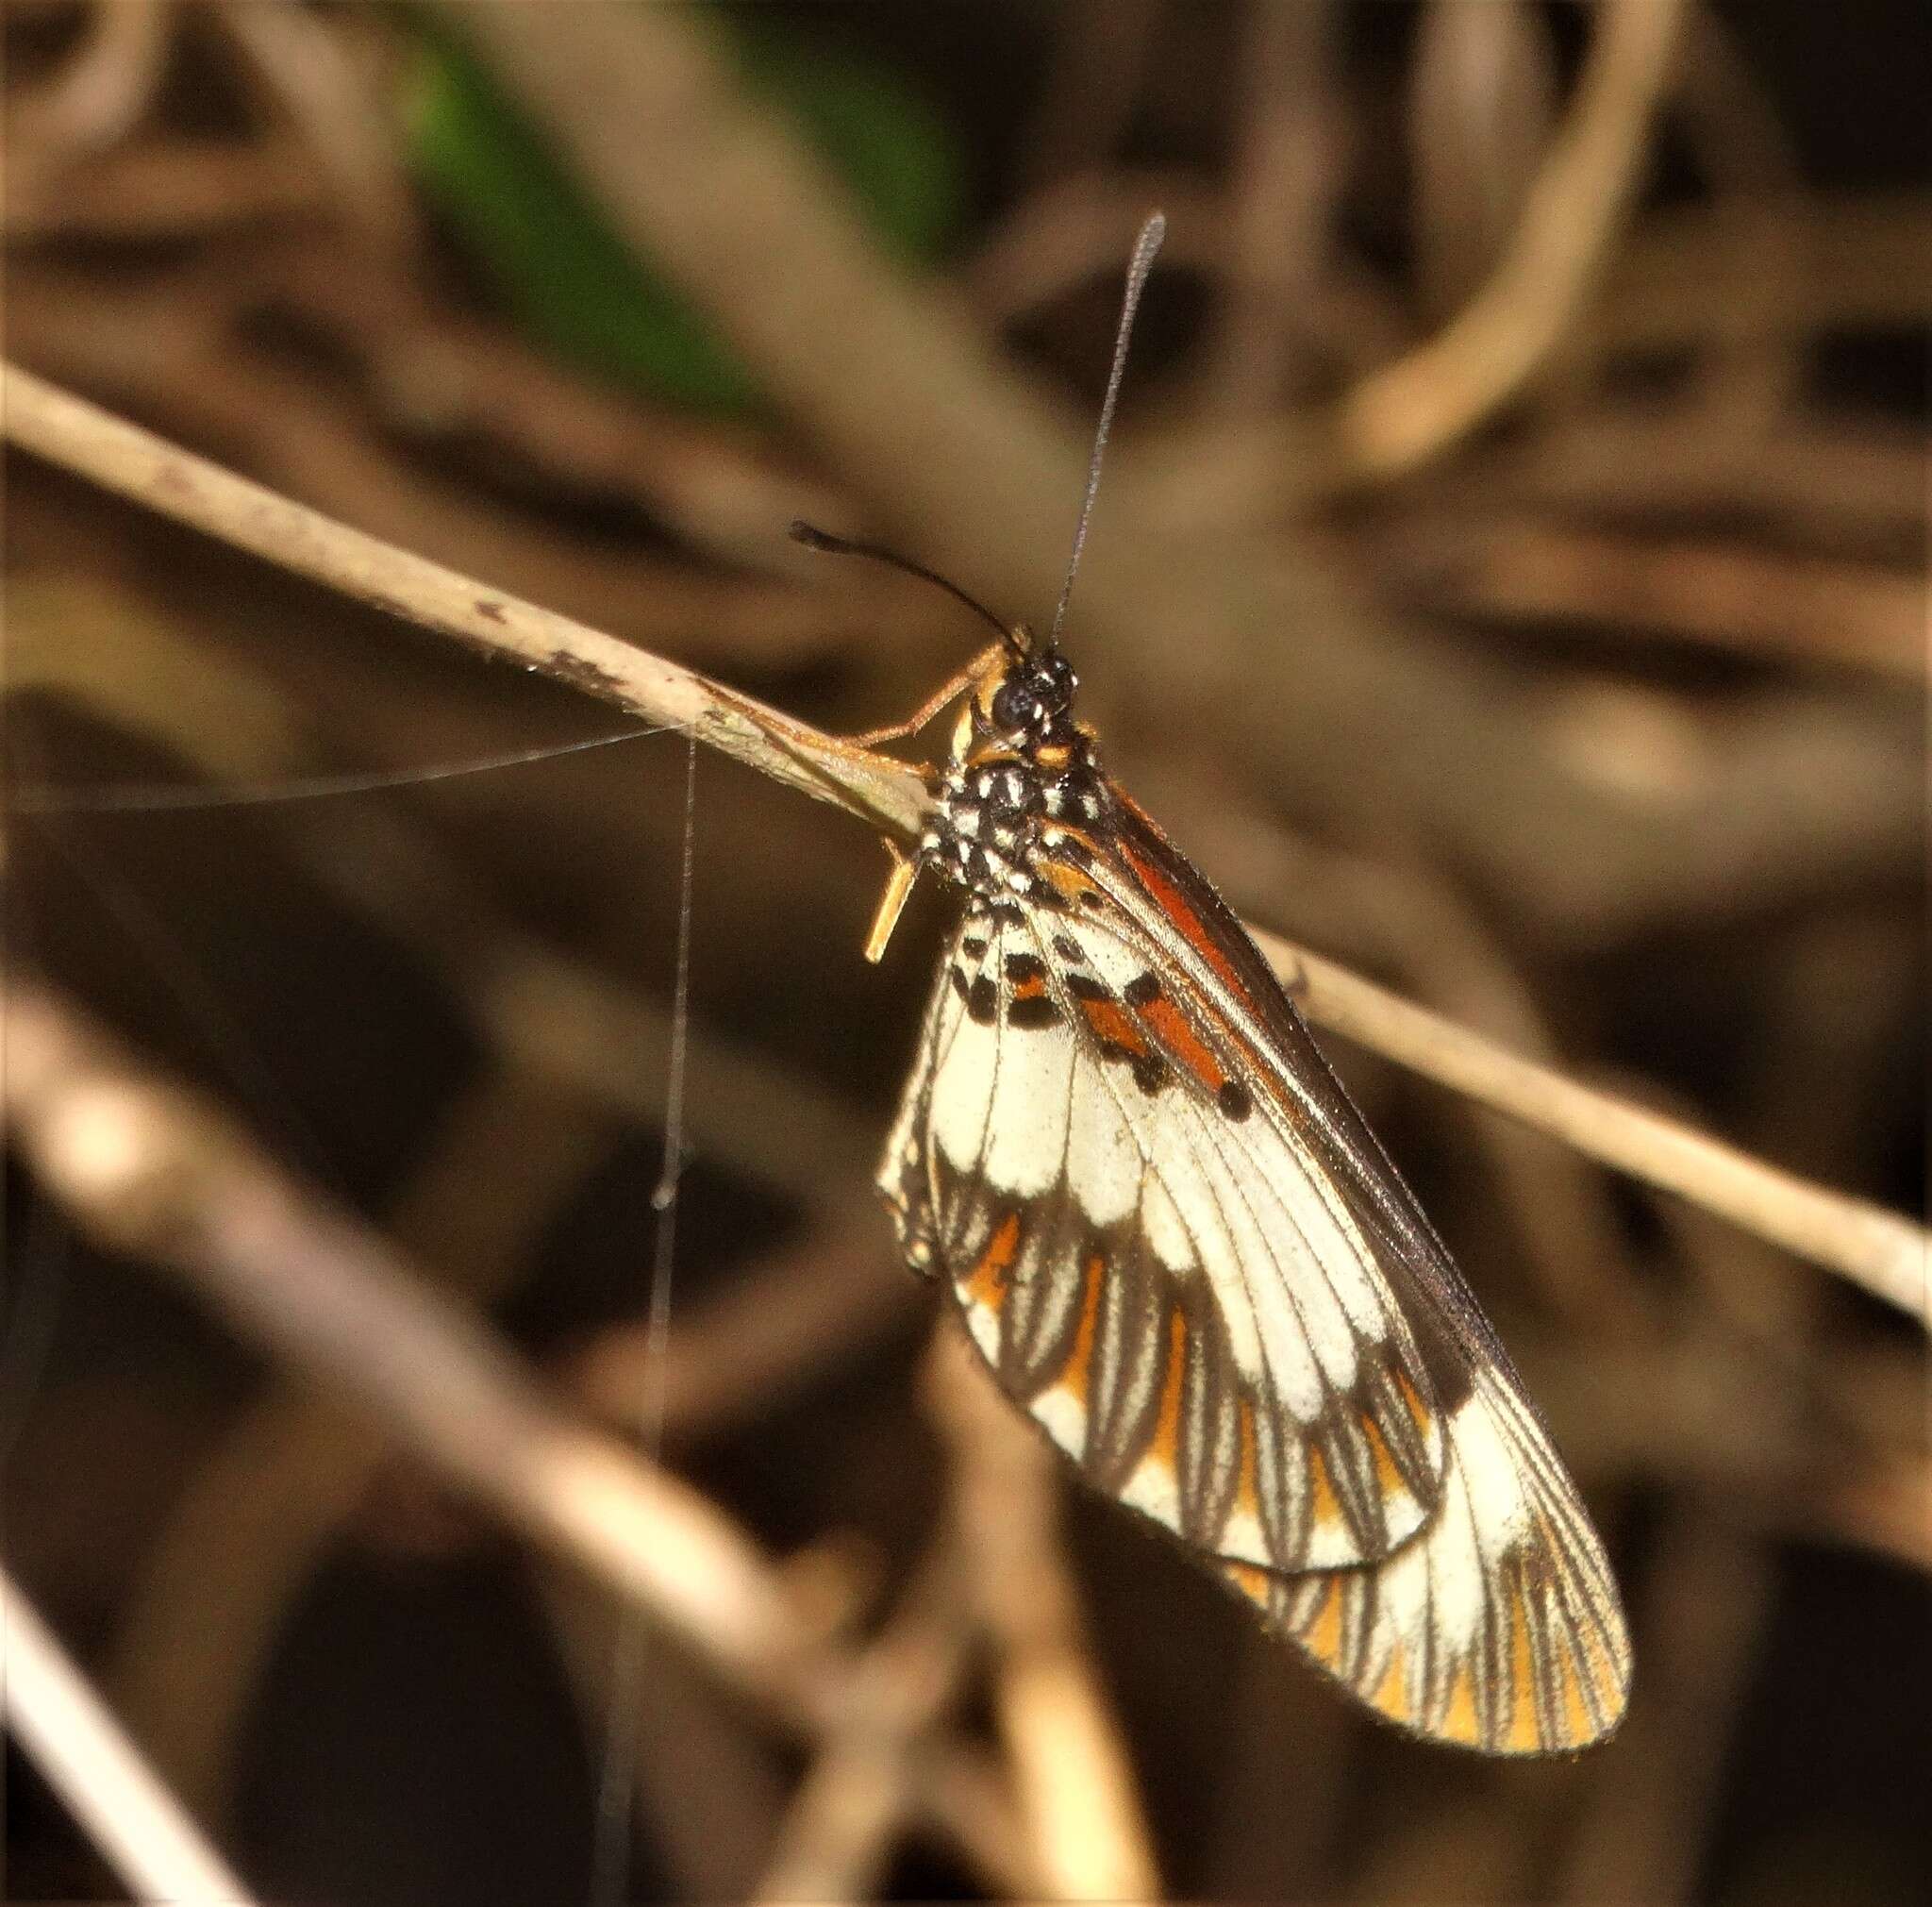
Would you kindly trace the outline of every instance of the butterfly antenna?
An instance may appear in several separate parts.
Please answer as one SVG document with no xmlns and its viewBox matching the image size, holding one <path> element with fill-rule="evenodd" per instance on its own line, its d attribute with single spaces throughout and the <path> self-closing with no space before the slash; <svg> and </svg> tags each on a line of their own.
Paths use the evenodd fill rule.
<svg viewBox="0 0 1932 1907">
<path fill-rule="evenodd" d="M 884 563 L 941 588 L 991 625 L 1006 640 L 1010 640 L 1012 630 L 984 605 L 954 582 L 924 566 L 885 546 L 834 535 L 801 520 L 794 520 L 788 530 L 792 540 L 815 552 L 861 557 Z"/>
<path fill-rule="evenodd" d="M 1090 461 L 1088 479 L 1068 567 L 1052 624 L 1049 647 L 1058 642 L 1084 546 L 1116 403 L 1123 380 L 1128 345 L 1140 298 L 1167 228 L 1164 214 L 1156 210 L 1142 225 L 1127 269 L 1123 308 L 1117 330 L 1113 358 Z"/>
</svg>

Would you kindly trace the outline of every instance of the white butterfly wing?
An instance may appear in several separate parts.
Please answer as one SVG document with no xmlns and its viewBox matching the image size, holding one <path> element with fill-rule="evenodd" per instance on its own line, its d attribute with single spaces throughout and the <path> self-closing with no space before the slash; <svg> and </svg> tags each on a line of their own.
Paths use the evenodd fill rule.
<svg viewBox="0 0 1932 1907">
<path fill-rule="evenodd" d="M 1443 1434 L 1429 1375 L 1368 1234 L 1271 1104 L 1236 1090 L 1234 1053 L 1217 1058 L 1185 1024 L 1124 940 L 1096 926 L 1004 909 L 968 920 L 943 964 L 914 1074 L 880 1174 L 909 1259 L 948 1278 L 974 1341 L 1001 1381 L 1097 1485 L 1214 1555 L 1278 1570 L 1348 1566 L 1390 1554 L 1424 1526 L 1442 1493 Z"/>
<path fill-rule="evenodd" d="M 1578 1750 L 1614 1731 L 1626 1707 L 1633 1660 L 1617 1590 L 1596 1535 L 1544 1432 L 1506 1370 L 1478 1374 L 1471 1394 L 1449 1416 L 1449 1471 L 1442 1504 L 1423 1535 L 1374 1569 L 1287 1576 L 1236 1564 L 1222 1565 L 1227 1581 L 1328 1673 L 1390 1720 L 1418 1734 L 1497 1753 L 1543 1754 Z"/>
<path fill-rule="evenodd" d="M 915 1070 L 879 1176 L 912 1263 L 948 1278 L 974 1341 L 1001 1381 L 1095 1482 L 1209 1553 L 1229 1583 L 1365 1703 L 1414 1733 L 1507 1754 L 1579 1748 L 1613 1731 L 1626 1703 L 1632 1656 L 1613 1577 L 1572 1482 L 1447 1254 L 1237 925 L 1156 830 L 1130 823 L 1118 860 L 1093 867 L 1102 901 L 1058 914 L 1003 904 L 966 922 L 942 965 Z"/>
</svg>

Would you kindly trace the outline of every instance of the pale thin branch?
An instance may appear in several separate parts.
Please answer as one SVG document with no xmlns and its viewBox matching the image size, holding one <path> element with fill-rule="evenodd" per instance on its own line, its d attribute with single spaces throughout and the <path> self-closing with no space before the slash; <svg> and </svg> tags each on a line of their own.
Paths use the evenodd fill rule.
<svg viewBox="0 0 1932 1907">
<path fill-rule="evenodd" d="M 451 1307 L 358 1220 L 293 1182 L 218 1110 L 144 1068 L 81 1011 L 17 966 L 8 978 L 0 1097 L 17 1147 L 80 1225 L 110 1247 L 175 1268 L 241 1330 L 309 1375 L 353 1397 L 440 1475 L 660 1621 L 732 1681 L 792 1718 L 810 1720 L 823 1698 L 823 1672 L 764 1560 L 704 1497 L 558 1408 L 477 1320 Z"/>
<path fill-rule="evenodd" d="M 1519 1058 L 1488 1041 L 1274 935 L 1257 929 L 1255 939 L 1310 1019 L 1500 1112 L 1556 1136 L 1606 1164 L 1686 1198 L 1852 1281 L 1932 1327 L 1926 1278 L 1932 1242 L 1924 1229 L 1891 1212 L 1790 1175 L 1679 1123 Z"/>
<path fill-rule="evenodd" d="M 917 775 L 885 758 L 848 748 L 669 661 L 342 525 L 180 449 L 8 363 L 0 389 L 6 434 L 17 444 L 171 517 L 391 614 L 401 615 L 488 655 L 573 684 L 631 711 L 678 728 L 696 727 L 701 740 L 792 787 L 844 807 L 882 831 L 903 839 L 916 835 L 926 797 Z"/>
<path fill-rule="evenodd" d="M 186 1907 L 246 1907 L 254 1898 L 189 1819 L 11 1579 L 0 1570 L 0 1702 L 7 1727 L 130 1890 L 140 1900 L 178 1901 Z"/>
<path fill-rule="evenodd" d="M 970 1634 L 957 1591 L 959 1562 L 942 1538 L 924 1563 L 887 1630 L 857 1659 L 841 1708 L 781 1822 L 754 1898 L 765 1901 L 863 1900 L 876 1895 L 886 1863 L 911 1813 L 933 1733 L 947 1705 L 955 1698 L 968 1661 Z"/>
<path fill-rule="evenodd" d="M 1578 941 L 1664 914 L 1687 920 L 1735 905 L 1747 886 L 1767 903 L 1875 864 L 1890 873 L 1917 854 L 1918 759 L 1890 711 L 1832 707 L 1826 727 L 1852 757 L 1791 775 L 1777 747 L 1748 727 L 1712 757 L 1711 772 L 1667 811 L 1583 775 L 1527 723 L 1517 680 L 1493 661 L 1430 644 L 1372 604 L 1314 538 L 1229 531 L 1258 520 L 1241 499 L 1181 522 L 1156 512 L 1124 441 L 1080 581 L 1082 631 L 1103 632 L 1113 666 L 1094 690 L 1166 720 L 1177 712 L 1214 719 L 1218 747 L 1288 811 L 1336 812 L 1367 827 L 1406 827 L 1543 932 Z M 607 211 L 613 230 L 708 311 L 766 392 L 847 489 L 920 557 L 1014 608 L 1049 602 L 1059 589 L 1088 432 L 993 346 L 941 285 L 908 274 L 874 240 L 808 146 L 747 91 L 734 63 L 691 8 L 465 8 L 439 0 L 439 9 L 497 73 Z"/>
<path fill-rule="evenodd" d="M 0 391 L 6 434 L 25 447 L 165 514 L 394 614 L 658 720 L 698 725 L 699 738 L 790 786 L 831 802 L 902 841 L 917 834 L 929 799 L 919 775 L 890 759 L 850 746 L 670 662 L 375 540 L 231 474 L 8 364 Z M 1701 1204 L 1853 1281 L 1927 1323 L 1927 1232 L 1902 1217 L 1770 1168 L 1700 1133 L 1514 1056 L 1331 963 L 1262 934 L 1262 944 L 1303 989 L 1303 1008 L 1315 1022 L 1574 1145 L 1593 1157 Z"/>
<path fill-rule="evenodd" d="M 1577 96 L 1529 193 L 1516 231 L 1490 280 L 1441 333 L 1358 385 L 1341 405 L 1334 426 L 1346 465 L 1362 476 L 1382 479 L 1413 469 L 1464 436 L 1527 383 L 1569 329 L 1595 286 L 1636 188 L 1645 135 L 1669 75 L 1685 0 L 1605 0 Z"/>
<path fill-rule="evenodd" d="M 1131 1766 L 1085 1640 L 1075 1592 L 1058 1541 L 1055 1461 L 1045 1443 L 1004 1404 L 961 1331 L 946 1324 L 936 1336 L 926 1372 L 928 1407 L 953 1455 L 954 1516 L 974 1614 L 993 1646 L 993 1708 L 1035 1857 L 1053 1899 L 1146 1901 L 1157 1898 L 1159 1879 Z"/>
</svg>

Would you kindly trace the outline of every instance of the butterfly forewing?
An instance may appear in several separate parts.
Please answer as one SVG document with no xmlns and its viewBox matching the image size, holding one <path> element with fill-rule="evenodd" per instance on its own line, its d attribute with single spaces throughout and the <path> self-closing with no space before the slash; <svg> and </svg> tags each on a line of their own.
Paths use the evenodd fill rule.
<svg viewBox="0 0 1932 1907">
<path fill-rule="evenodd" d="M 1414 1732 L 1499 1753 L 1554 1753 L 1584 1748 L 1613 1731 L 1627 1702 L 1631 1656 L 1614 1582 L 1585 1513 L 1527 1404 L 1506 1376 L 1491 1369 L 1476 1377 L 1472 1395 L 1451 1414 L 1449 1469 L 1442 1504 L 1424 1534 L 1375 1569 L 1290 1576 L 1224 1564 L 1224 1577 L 1323 1668 L 1387 1718 Z"/>
<path fill-rule="evenodd" d="M 948 1276 L 974 1340 L 1001 1380 L 1099 1485 L 1214 1554 L 1275 1569 L 1344 1566 L 1390 1554 L 1423 1526 L 1441 1495 L 1443 1440 L 1430 1376 L 1369 1238 L 1268 1099 L 1237 1096 L 1239 1057 L 1224 1035 L 1154 982 L 1130 942 L 1095 919 L 1058 919 L 1006 908 L 970 916 L 949 953 L 929 1014 L 922 1058 L 882 1177 L 908 1245 Z"/>
<path fill-rule="evenodd" d="M 1226 1564 L 1224 1576 L 1327 1670 L 1386 1716 L 1418 1732 L 1498 1752 L 1556 1752 L 1584 1747 L 1613 1730 L 1625 1708 L 1631 1665 L 1630 1647 L 1613 1578 L 1593 1528 L 1509 1361 L 1441 1241 L 1240 924 L 1207 882 L 1131 800 L 1115 790 L 1117 824 L 1103 851 L 1085 863 L 1119 918 L 1198 982 L 1201 1017 L 1259 1029 L 1253 1057 L 1325 1177 L 1376 1241 L 1381 1266 L 1417 1336 L 1446 1424 L 1447 1464 L 1441 1504 L 1423 1535 L 1373 1570 L 1290 1575 Z"/>
<path fill-rule="evenodd" d="M 1048 829 L 1035 901 L 976 897 L 942 962 L 915 1070 L 880 1175 L 910 1261 L 946 1279 L 975 1344 L 998 1379 L 1095 1483 L 1208 1554 L 1229 1584 L 1369 1706 L 1417 1733 L 1504 1753 L 1556 1752 L 1600 1739 L 1622 1717 L 1630 1655 L 1615 1588 L 1595 1534 L 1509 1364 L 1441 1243 L 1232 913 L 1147 818 L 1113 790 L 1094 826 Z"/>
</svg>

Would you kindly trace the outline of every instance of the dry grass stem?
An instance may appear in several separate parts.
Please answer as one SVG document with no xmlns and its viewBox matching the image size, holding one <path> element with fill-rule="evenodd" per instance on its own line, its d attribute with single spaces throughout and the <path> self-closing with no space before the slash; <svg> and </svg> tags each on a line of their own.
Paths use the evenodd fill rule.
<svg viewBox="0 0 1932 1907">
<path fill-rule="evenodd" d="M 705 743 L 818 798 L 840 802 L 881 830 L 903 838 L 916 833 L 925 795 L 916 775 L 882 758 L 844 748 L 685 669 L 341 524 L 208 462 L 8 363 L 0 389 L 7 435 L 19 445 L 223 541 L 494 657 L 575 685 L 638 715 L 679 728 L 695 727 Z"/>
<path fill-rule="evenodd" d="M 957 1690 L 967 1663 L 970 1637 L 954 1586 L 959 1564 L 943 1543 L 920 1570 L 885 1632 L 859 1656 L 814 1761 L 785 1814 L 755 1898 L 766 1901 L 858 1900 L 876 1896 L 893 1846 L 921 1787 L 929 1738 Z"/>
<path fill-rule="evenodd" d="M 1083 1633 L 1076 1594 L 1058 1535 L 1058 1464 L 1041 1439 L 1000 1397 L 961 1331 L 948 1328 L 937 1333 L 927 1366 L 927 1392 L 934 1419 L 952 1448 L 958 1545 L 975 1614 L 994 1645 L 994 1709 L 1035 1855 L 1051 1899 L 1144 1902 L 1158 1897 L 1158 1877 L 1130 1765 Z"/>
<path fill-rule="evenodd" d="M 1335 427 L 1345 464 L 1364 477 L 1383 479 L 1413 469 L 1460 439 L 1523 388 L 1570 331 L 1579 309 L 1596 286 L 1635 190 L 1650 120 L 1672 70 L 1672 57 L 1685 8 L 1684 0 L 1606 0 L 1597 11 L 1594 43 L 1568 118 L 1559 127 L 1543 169 L 1530 189 L 1514 236 L 1489 282 L 1440 335 L 1357 386 L 1341 405 Z"/>
<path fill-rule="evenodd" d="M 135 1897 L 141 1899 L 247 1907 L 253 1897 L 190 1820 L 8 1576 L 0 1571 L 0 1706 L 8 1731 Z"/>
<path fill-rule="evenodd" d="M 81 1226 L 108 1246 L 177 1268 L 241 1330 L 305 1371 L 350 1393 L 445 1479 L 652 1614 L 732 1681 L 792 1716 L 809 1716 L 823 1688 L 774 1579 L 746 1540 L 703 1497 L 559 1411 L 475 1320 L 447 1305 L 358 1222 L 295 1185 L 217 1110 L 141 1066 L 79 1010 L 17 969 L 7 996 L 5 1105 L 19 1147 Z"/>
<path fill-rule="evenodd" d="M 367 536 L 225 471 L 9 365 L 5 368 L 5 429 L 21 445 L 166 514 L 396 615 L 659 721 L 698 727 L 699 738 L 786 784 L 836 804 L 891 836 L 915 835 L 928 797 L 919 775 L 888 758 L 855 748 L 668 661 Z M 1906 1219 L 1777 1171 L 1682 1126 L 1494 1048 L 1488 1042 L 1312 955 L 1263 935 L 1312 1020 L 1573 1144 L 1593 1157 L 1695 1201 L 1853 1280 L 1924 1322 L 1932 1319 L 1926 1286 L 1927 1233 Z"/>
<path fill-rule="evenodd" d="M 1672 1120 L 1512 1055 L 1473 1033 L 1263 930 L 1256 939 L 1310 1019 L 1476 1100 L 1545 1131 L 1623 1172 L 1675 1194 L 1849 1280 L 1932 1329 L 1927 1276 L 1932 1239 L 1924 1228 L 1893 1213 L 1806 1181 Z"/>
</svg>

